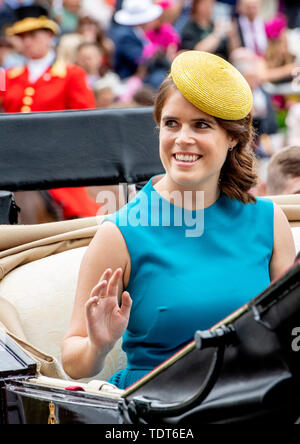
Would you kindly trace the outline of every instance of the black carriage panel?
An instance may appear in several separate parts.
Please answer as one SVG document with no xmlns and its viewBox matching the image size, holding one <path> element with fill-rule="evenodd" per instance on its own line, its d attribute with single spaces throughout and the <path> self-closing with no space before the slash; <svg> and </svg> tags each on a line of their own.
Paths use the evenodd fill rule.
<svg viewBox="0 0 300 444">
<path fill-rule="evenodd" d="M 195 340 L 185 347 L 179 353 L 129 388 L 123 394 L 125 401 L 122 406 L 124 421 L 128 423 L 148 423 L 196 425 L 207 423 L 272 423 L 277 420 L 283 423 L 296 423 L 300 415 L 300 384 L 299 380 L 300 364 L 300 262 L 298 261 L 281 278 L 274 282 L 263 292 L 243 307 L 220 323 L 218 327 L 204 332 L 199 331 L 195 333 Z"/>
<path fill-rule="evenodd" d="M 152 117 L 153 107 L 138 108 L 49 112 L 25 114 L 2 114 L 0 120 L 0 150 L 1 154 L 0 171 L 0 189 L 14 191 L 45 189 L 69 186 L 107 185 L 123 183 L 133 184 L 149 180 L 154 175 L 163 172 L 163 168 L 159 156 L 158 130 Z"/>
</svg>

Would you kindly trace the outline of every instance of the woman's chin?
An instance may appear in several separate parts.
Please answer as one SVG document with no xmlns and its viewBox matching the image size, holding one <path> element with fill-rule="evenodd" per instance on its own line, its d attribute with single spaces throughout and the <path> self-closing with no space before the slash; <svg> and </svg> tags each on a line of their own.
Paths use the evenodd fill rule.
<svg viewBox="0 0 300 444">
<path fill-rule="evenodd" d="M 177 173 L 171 175 L 173 182 L 174 182 L 179 186 L 186 188 L 191 188 L 198 187 L 201 183 L 201 178 L 195 176 L 187 173 Z"/>
</svg>

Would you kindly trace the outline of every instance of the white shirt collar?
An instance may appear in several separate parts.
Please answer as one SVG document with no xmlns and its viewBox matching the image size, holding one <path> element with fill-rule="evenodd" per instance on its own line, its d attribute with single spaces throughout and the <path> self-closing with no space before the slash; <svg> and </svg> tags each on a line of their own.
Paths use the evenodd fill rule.
<svg viewBox="0 0 300 444">
<path fill-rule="evenodd" d="M 43 74 L 53 63 L 55 59 L 56 55 L 54 50 L 50 50 L 45 57 L 44 57 L 40 59 L 29 59 L 27 63 L 27 65 L 29 72 L 29 79 L 30 83 L 35 83 Z"/>
</svg>

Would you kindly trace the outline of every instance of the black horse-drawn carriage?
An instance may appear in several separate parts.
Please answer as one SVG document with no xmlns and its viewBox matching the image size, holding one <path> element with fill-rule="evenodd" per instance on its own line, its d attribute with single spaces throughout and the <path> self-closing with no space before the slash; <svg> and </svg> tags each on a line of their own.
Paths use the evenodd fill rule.
<svg viewBox="0 0 300 444">
<path fill-rule="evenodd" d="M 40 363 L 41 353 L 7 329 L 0 329 L 0 423 L 82 423 L 159 425 L 163 427 L 180 427 L 180 432 L 187 434 L 190 426 L 208 423 L 273 423 L 277 420 L 283 423 L 298 423 L 300 414 L 300 262 L 296 260 L 294 266 L 253 300 L 208 330 L 195 332 L 195 339 L 172 357 L 125 391 L 119 390 L 102 381 L 99 385 L 96 381 L 84 383 L 46 376 Z M 157 149 L 158 139 L 150 108 L 34 114 L 30 115 L 2 115 L 0 121 L 1 146 L 0 189 L 10 192 L 21 190 L 42 190 L 64 186 L 134 184 L 142 183 L 162 171 Z M 15 221 L 10 206 L 4 205 L 6 209 L 4 223 Z M 7 196 L 4 192 L 5 202 L 11 202 Z"/>
</svg>

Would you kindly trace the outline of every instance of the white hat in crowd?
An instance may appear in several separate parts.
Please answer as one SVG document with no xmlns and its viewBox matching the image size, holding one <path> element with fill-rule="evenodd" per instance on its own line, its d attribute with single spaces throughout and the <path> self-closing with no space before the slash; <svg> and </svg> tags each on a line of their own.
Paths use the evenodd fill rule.
<svg viewBox="0 0 300 444">
<path fill-rule="evenodd" d="M 93 88 L 94 92 L 98 92 L 104 89 L 108 88 L 112 90 L 115 94 L 116 96 L 120 96 L 124 91 L 125 85 L 123 85 L 119 77 L 116 73 L 112 72 L 108 72 L 101 78 L 96 81 Z"/>
<path fill-rule="evenodd" d="M 162 7 L 154 3 L 150 0 L 124 0 L 123 2 L 122 9 L 121 9 L 115 13 L 114 18 L 117 23 L 122 25 L 133 26 L 144 24 L 152 21 L 159 17 L 163 11 Z"/>
</svg>

